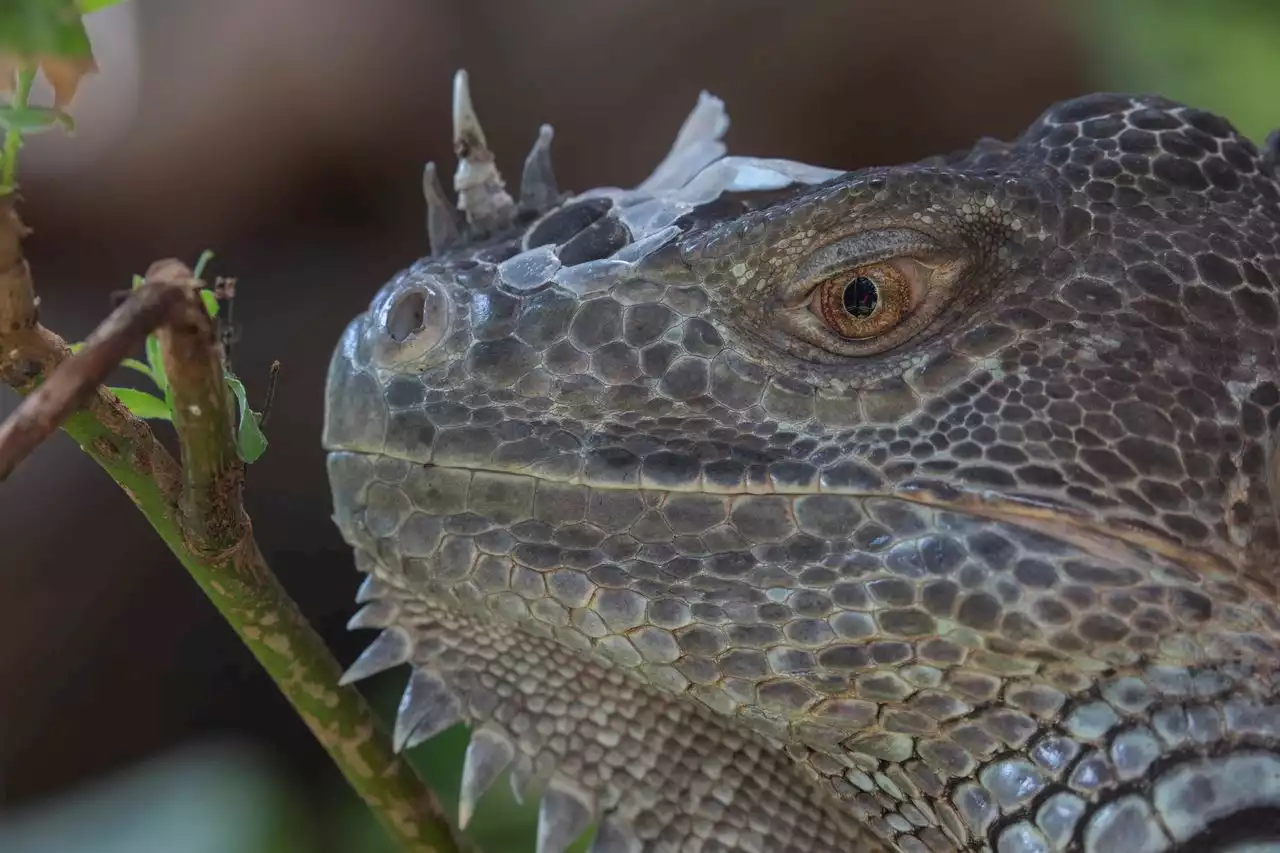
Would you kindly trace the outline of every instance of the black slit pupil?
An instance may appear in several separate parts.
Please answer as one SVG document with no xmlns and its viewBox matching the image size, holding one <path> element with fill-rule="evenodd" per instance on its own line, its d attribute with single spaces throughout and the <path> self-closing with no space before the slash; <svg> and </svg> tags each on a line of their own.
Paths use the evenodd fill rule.
<svg viewBox="0 0 1280 853">
<path fill-rule="evenodd" d="M 859 276 L 847 284 L 843 293 L 843 307 L 852 316 L 856 318 L 864 318 L 869 316 L 875 311 L 878 301 L 878 290 L 875 282 L 865 276 Z"/>
</svg>

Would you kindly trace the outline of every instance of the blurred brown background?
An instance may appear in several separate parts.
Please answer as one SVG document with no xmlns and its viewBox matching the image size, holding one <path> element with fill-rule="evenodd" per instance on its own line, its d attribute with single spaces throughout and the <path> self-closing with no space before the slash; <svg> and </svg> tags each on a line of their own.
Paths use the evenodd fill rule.
<svg viewBox="0 0 1280 853">
<path fill-rule="evenodd" d="M 1100 88 L 1078 16 L 1067 4 L 1021 0 L 924 0 L 895 4 L 848 0 L 784 4 L 759 0 L 511 3 L 500 0 L 222 0 L 216 3 L 133 0 L 91 20 L 103 73 L 87 82 L 73 109 L 82 127 L 78 138 L 36 137 L 24 156 L 25 218 L 36 231 L 28 248 L 47 324 L 70 338 L 82 338 L 106 312 L 108 295 L 159 256 L 193 259 L 206 247 L 216 251 L 213 273 L 239 276 L 237 371 L 260 400 L 270 360 L 283 361 L 280 390 L 267 432 L 274 445 L 249 472 L 248 500 L 260 540 L 273 566 L 346 663 L 368 638 L 344 632 L 358 578 L 333 526 L 319 440 L 324 368 L 339 331 L 389 275 L 427 250 L 419 178 L 429 158 L 452 171 L 448 117 L 451 73 L 465 64 L 488 138 L 512 180 L 542 120 L 556 126 L 554 153 L 562 188 L 634 184 L 658 162 L 703 87 L 726 99 L 731 118 L 729 150 L 847 168 L 904 161 L 965 146 L 981 135 L 1011 138 L 1052 101 Z M 334 773 L 299 721 L 122 494 L 61 435 L 0 486 L 0 809 L 37 803 L 185 742 L 230 735 L 256 745 L 303 791 L 334 790 Z M 0 417 L 13 409 L 15 397 L 0 389 Z"/>
</svg>

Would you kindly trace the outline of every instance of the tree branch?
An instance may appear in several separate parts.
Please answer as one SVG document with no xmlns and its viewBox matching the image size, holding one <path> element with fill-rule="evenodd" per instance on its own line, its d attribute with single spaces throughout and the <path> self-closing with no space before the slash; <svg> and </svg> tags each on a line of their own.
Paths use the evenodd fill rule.
<svg viewBox="0 0 1280 853">
<path fill-rule="evenodd" d="M 38 324 L 34 291 L 20 244 L 26 232 L 9 202 L 0 202 L 0 378 L 28 397 L 0 428 L 0 479 L 60 424 L 123 488 L 296 709 L 350 783 L 408 853 L 458 853 L 460 846 L 436 796 L 392 748 L 387 732 L 362 695 L 353 686 L 339 687 L 341 668 L 319 636 L 271 572 L 258 547 L 242 502 L 243 467 L 236 452 L 233 427 L 234 408 L 224 381 L 221 348 L 190 271 L 178 261 L 160 261 L 148 272 L 147 281 L 113 312 L 74 357 L 61 339 Z M 183 464 L 179 467 L 144 422 L 129 413 L 113 394 L 98 384 L 121 359 L 156 329 L 163 346 Z"/>
<path fill-rule="evenodd" d="M 0 425 L 0 481 L 4 480 L 23 459 L 48 437 L 73 413 L 98 392 L 100 383 L 186 298 L 181 289 L 162 284 L 148 284 L 138 290 L 103 322 L 87 341 L 82 351 L 65 359 L 54 373 L 30 395 L 14 415 Z"/>
<path fill-rule="evenodd" d="M 202 546 L 215 551 L 231 548 L 250 535 L 241 502 L 243 467 L 237 453 L 233 428 L 235 409 L 224 381 L 222 349 L 207 312 L 195 293 L 200 284 L 185 265 L 175 260 L 158 261 L 149 269 L 145 279 L 190 295 L 175 307 L 167 322 L 157 330 L 173 401 L 173 422 L 181 444 L 183 464 L 182 509 L 188 532 L 198 537 Z"/>
</svg>

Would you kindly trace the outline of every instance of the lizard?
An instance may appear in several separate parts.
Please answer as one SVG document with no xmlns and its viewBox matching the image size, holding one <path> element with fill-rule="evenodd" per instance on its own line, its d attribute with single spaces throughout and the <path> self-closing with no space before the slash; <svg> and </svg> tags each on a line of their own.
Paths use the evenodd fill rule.
<svg viewBox="0 0 1280 853">
<path fill-rule="evenodd" d="M 328 370 L 324 434 L 335 521 L 365 577 L 350 628 L 380 631 L 343 677 L 347 683 L 408 663 L 410 674 L 394 726 L 394 747 L 406 750 L 461 722 L 470 726 L 457 819 L 465 827 L 482 795 L 505 773 L 515 795 L 539 797 L 538 853 L 560 853 L 594 827 L 591 853 L 830 853 L 1280 851 L 1280 754 L 1277 427 L 1280 422 L 1280 190 L 1275 133 L 1259 149 L 1220 116 L 1154 95 L 1092 94 L 1052 105 L 1012 142 L 983 138 L 970 149 L 899 165 L 849 171 L 726 153 L 724 103 L 704 91 L 660 166 L 640 186 L 562 193 L 555 179 L 546 124 L 525 161 L 518 201 L 507 191 L 460 71 L 454 80 L 455 205 L 448 201 L 433 163 L 423 170 L 430 254 L 399 271 L 343 333 Z"/>
</svg>

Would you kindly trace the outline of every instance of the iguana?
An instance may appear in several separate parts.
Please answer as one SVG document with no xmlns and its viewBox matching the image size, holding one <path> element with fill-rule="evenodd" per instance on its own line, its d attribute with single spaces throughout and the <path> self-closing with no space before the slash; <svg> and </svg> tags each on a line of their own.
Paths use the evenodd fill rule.
<svg viewBox="0 0 1280 853">
<path fill-rule="evenodd" d="M 550 163 L 551 127 L 541 128 L 514 199 L 498 173 L 461 71 L 455 81 L 456 207 L 447 200 L 433 164 L 423 174 L 431 254 L 395 275 L 344 332 L 329 369 L 325 434 L 336 521 L 366 577 L 351 627 L 382 630 L 346 675 L 348 682 L 406 662 L 412 667 L 393 736 L 406 749 L 462 721 L 473 727 L 463 775 L 460 822 L 505 770 L 515 791 L 540 795 L 539 853 L 559 853 L 595 823 L 593 853 L 929 851 L 1280 851 L 1280 644 L 1277 426 L 1280 422 L 1280 190 L 1274 134 L 1261 152 L 1221 117 L 1155 96 L 1096 94 L 1053 105 L 1012 143 L 983 138 L 972 149 L 904 165 L 847 172 L 781 160 L 725 156 L 723 103 L 704 92 L 662 164 L 639 187 L 561 193 Z"/>
</svg>

